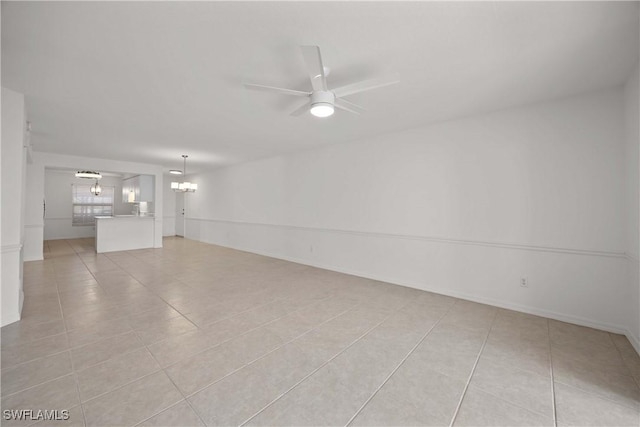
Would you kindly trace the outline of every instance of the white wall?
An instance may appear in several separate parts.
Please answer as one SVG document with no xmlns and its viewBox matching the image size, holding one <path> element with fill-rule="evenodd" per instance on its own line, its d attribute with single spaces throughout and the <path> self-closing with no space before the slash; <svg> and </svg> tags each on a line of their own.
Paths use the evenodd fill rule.
<svg viewBox="0 0 640 427">
<path fill-rule="evenodd" d="M 309 264 L 621 332 L 627 329 L 629 312 L 619 309 L 627 304 L 625 263 L 623 95 L 619 89 L 436 124 L 381 136 L 377 138 L 243 164 L 192 177 L 200 189 L 188 197 L 187 237 Z M 529 278 L 528 288 L 519 286 L 521 276 Z"/>
<path fill-rule="evenodd" d="M 163 186 L 163 210 L 164 214 L 163 219 L 163 236 L 175 236 L 176 234 L 175 220 L 176 216 L 176 194 L 170 187 L 171 181 L 176 179 L 170 175 L 165 175 L 165 178 Z"/>
<path fill-rule="evenodd" d="M 640 354 L 640 265 L 639 261 L 640 253 L 640 203 L 639 190 L 640 176 L 639 172 L 640 156 L 640 125 L 639 118 L 640 114 L 639 105 L 640 92 L 639 83 L 639 66 L 635 70 L 625 87 L 625 163 L 626 179 L 626 223 L 627 229 L 625 250 L 627 254 L 627 265 L 629 288 L 629 300 L 631 305 L 630 314 L 630 333 L 633 338 L 631 340 Z"/>
<path fill-rule="evenodd" d="M 43 260 L 43 241 L 42 237 L 44 228 L 43 209 L 42 199 L 37 200 L 33 197 L 26 196 L 24 224 L 24 261 Z M 34 162 L 27 164 L 26 183 L 26 194 L 42 194 L 44 191 L 44 169 Z"/>
<path fill-rule="evenodd" d="M 24 178 L 26 167 L 25 132 L 26 120 L 24 96 L 15 92 L 2 87 L 1 116 L 2 127 L 1 134 L 1 177 L 0 181 L 1 189 L 0 231 L 1 253 L 1 285 L 0 289 L 1 309 L 0 317 L 2 326 L 19 320 L 23 301 L 22 277 L 24 237 L 23 233 L 25 202 L 25 182 Z"/>
<path fill-rule="evenodd" d="M 78 238 L 95 236 L 95 226 L 72 226 L 72 184 L 79 184 L 84 185 L 93 183 L 95 181 L 84 179 L 76 178 L 73 171 L 45 170 L 44 192 L 46 203 L 46 212 L 44 222 L 44 239 L 48 240 Z M 133 205 L 128 203 L 122 203 L 122 178 L 105 176 L 100 181 L 101 187 L 115 187 L 114 214 L 131 214 Z"/>
<path fill-rule="evenodd" d="M 63 155 L 39 152 L 33 152 L 33 159 L 34 168 L 38 168 L 42 170 L 43 177 L 46 168 L 61 169 L 80 169 L 107 171 L 117 173 L 146 174 L 155 176 L 155 192 L 154 207 L 156 216 L 154 220 L 154 233 L 155 247 L 162 247 L 162 238 L 163 194 L 162 190 L 163 180 L 162 166 L 140 163 L 86 157 Z M 27 194 L 27 204 L 34 205 L 41 204 L 45 194 L 44 186 L 43 184 L 40 191 L 36 191 Z M 41 241 L 45 238 L 41 233 L 38 237 Z M 49 200 L 46 205 L 49 206 Z"/>
</svg>

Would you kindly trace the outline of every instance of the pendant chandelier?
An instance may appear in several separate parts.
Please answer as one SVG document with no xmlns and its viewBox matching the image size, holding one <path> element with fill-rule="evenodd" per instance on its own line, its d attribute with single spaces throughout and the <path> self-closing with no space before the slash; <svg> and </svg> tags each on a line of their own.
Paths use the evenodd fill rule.
<svg viewBox="0 0 640 427">
<path fill-rule="evenodd" d="M 186 181 L 182 182 L 178 182 L 174 181 L 175 182 L 171 182 L 171 189 L 177 192 L 195 192 L 197 189 L 197 184 Z M 186 160 L 189 155 L 182 155 L 183 159 L 183 173 L 186 177 L 187 172 L 186 169 Z"/>
<path fill-rule="evenodd" d="M 98 182 L 98 179 L 96 179 L 96 182 L 90 187 L 90 191 L 93 195 L 98 196 L 101 194 L 102 190 L 102 189 Z"/>
</svg>

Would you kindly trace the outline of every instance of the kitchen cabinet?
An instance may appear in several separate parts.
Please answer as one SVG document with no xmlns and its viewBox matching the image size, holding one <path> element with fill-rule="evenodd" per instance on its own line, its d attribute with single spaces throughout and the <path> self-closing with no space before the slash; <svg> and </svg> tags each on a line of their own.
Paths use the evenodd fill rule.
<svg viewBox="0 0 640 427">
<path fill-rule="evenodd" d="M 123 179 L 122 186 L 123 203 L 154 202 L 154 177 L 150 175 L 139 175 L 127 179 Z"/>
</svg>

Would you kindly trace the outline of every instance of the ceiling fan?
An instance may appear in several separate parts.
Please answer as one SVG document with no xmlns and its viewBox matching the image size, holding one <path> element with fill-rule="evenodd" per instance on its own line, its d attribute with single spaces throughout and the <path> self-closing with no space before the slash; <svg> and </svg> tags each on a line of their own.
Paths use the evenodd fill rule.
<svg viewBox="0 0 640 427">
<path fill-rule="evenodd" d="M 291 116 L 297 116 L 307 111 L 317 117 L 327 117 L 332 115 L 335 108 L 357 114 L 365 111 L 363 108 L 344 99 L 343 97 L 357 93 L 399 83 L 395 80 L 373 79 L 358 82 L 330 90 L 327 85 L 326 77 L 330 70 L 323 65 L 319 46 L 300 46 L 313 90 L 309 92 L 250 83 L 244 83 L 246 88 L 308 98 L 307 102 L 292 112 Z"/>
</svg>

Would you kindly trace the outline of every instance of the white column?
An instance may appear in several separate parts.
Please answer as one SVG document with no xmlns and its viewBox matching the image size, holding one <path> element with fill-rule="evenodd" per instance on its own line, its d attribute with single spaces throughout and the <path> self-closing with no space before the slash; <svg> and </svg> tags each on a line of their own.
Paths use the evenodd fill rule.
<svg viewBox="0 0 640 427">
<path fill-rule="evenodd" d="M 0 316 L 2 326 L 19 320 L 22 307 L 23 297 L 22 285 L 24 212 L 25 208 L 25 185 L 26 151 L 24 147 L 25 128 L 26 122 L 24 96 L 16 92 L 2 88 L 2 107 L 1 116 L 2 122 L 0 158 L 1 162 L 0 185 L 1 189 L 0 232 L 1 254 L 1 311 Z"/>
</svg>

